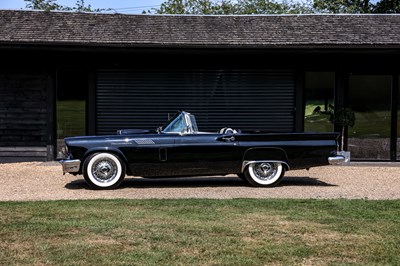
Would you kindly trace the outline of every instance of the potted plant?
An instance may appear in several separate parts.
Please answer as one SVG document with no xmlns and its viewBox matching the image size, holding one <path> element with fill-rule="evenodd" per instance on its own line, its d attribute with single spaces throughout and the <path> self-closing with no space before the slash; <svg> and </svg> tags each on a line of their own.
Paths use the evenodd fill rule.
<svg viewBox="0 0 400 266">
<path fill-rule="evenodd" d="M 349 108 L 343 107 L 338 107 L 340 108 L 335 108 L 333 111 L 333 116 L 332 122 L 337 125 L 341 127 L 341 133 L 340 138 L 341 138 L 339 150 L 337 154 L 345 157 L 345 164 L 351 163 L 350 162 L 350 152 L 348 151 L 344 151 L 344 135 L 346 127 L 353 127 L 355 124 L 355 114 L 353 110 Z"/>
</svg>

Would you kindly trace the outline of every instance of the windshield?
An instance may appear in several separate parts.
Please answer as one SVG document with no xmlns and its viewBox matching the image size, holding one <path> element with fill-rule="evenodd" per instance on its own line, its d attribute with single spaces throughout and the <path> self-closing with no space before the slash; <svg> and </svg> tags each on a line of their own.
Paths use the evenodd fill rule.
<svg viewBox="0 0 400 266">
<path fill-rule="evenodd" d="M 167 125 L 164 125 L 162 129 L 162 132 L 170 132 L 183 133 L 186 131 L 187 127 L 184 115 L 182 114 L 180 114 Z"/>
<path fill-rule="evenodd" d="M 169 120 L 161 127 L 161 131 L 165 131 L 176 118 L 182 114 L 179 112 L 177 113 L 171 118 L 169 118 Z"/>
<path fill-rule="evenodd" d="M 197 132 L 198 131 L 196 121 L 194 115 L 192 115 L 188 113 L 182 111 L 175 114 L 172 118 L 168 120 L 168 122 L 161 127 L 161 132 L 164 133 L 178 133 L 185 134 L 190 133 L 192 134 Z"/>
</svg>

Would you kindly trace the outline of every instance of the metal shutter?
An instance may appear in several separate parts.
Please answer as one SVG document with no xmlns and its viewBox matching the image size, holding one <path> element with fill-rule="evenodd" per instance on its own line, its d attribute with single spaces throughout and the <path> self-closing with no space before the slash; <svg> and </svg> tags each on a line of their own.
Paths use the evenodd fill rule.
<svg viewBox="0 0 400 266">
<path fill-rule="evenodd" d="M 135 128 L 154 129 L 166 122 L 168 113 L 173 114 L 178 110 L 183 110 L 196 114 L 199 130 L 213 132 L 226 126 L 243 130 L 259 130 L 271 132 L 294 132 L 294 73 L 290 71 L 248 70 L 225 70 L 155 71 L 132 71 L 126 72 L 98 71 L 97 76 L 96 107 L 97 118 L 96 125 L 96 133 L 101 135 L 106 134 L 114 134 L 118 128 Z"/>
</svg>

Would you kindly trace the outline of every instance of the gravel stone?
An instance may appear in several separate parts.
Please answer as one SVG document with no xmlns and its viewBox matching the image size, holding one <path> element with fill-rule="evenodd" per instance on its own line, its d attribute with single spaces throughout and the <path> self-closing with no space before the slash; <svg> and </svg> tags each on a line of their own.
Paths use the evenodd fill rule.
<svg viewBox="0 0 400 266">
<path fill-rule="evenodd" d="M 380 164 L 376 165 L 366 164 L 360 164 L 348 166 L 328 166 L 312 168 L 308 171 L 304 170 L 288 171 L 280 185 L 273 188 L 260 188 L 252 187 L 234 175 L 211 177 L 172 178 L 164 179 L 148 179 L 137 177 L 126 177 L 120 188 L 113 190 L 91 190 L 86 183 L 81 175 L 75 176 L 69 174 L 63 175 L 61 166 L 56 162 L 31 162 L 27 163 L 16 163 L 0 164 L 0 201 L 27 201 L 50 200 L 101 199 L 114 199 L 119 198 L 134 199 L 198 198 L 222 199 L 243 198 L 273 198 L 308 199 L 335 199 L 339 198 L 379 200 L 388 199 L 400 199 L 400 168 L 398 164 Z"/>
</svg>

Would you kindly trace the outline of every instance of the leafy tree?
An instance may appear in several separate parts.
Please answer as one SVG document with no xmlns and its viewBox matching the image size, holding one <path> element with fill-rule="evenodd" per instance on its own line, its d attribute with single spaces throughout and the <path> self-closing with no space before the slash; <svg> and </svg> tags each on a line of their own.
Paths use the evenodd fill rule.
<svg viewBox="0 0 400 266">
<path fill-rule="evenodd" d="M 167 0 L 158 9 L 156 8 L 143 13 L 170 14 L 248 14 L 271 14 L 294 13 L 312 13 L 312 4 L 311 0 L 296 1 L 292 0 L 238 0 L 236 1 L 228 0 Z"/>
<path fill-rule="evenodd" d="M 63 7 L 57 4 L 56 1 L 57 0 L 23 0 L 28 3 L 26 3 L 26 8 L 29 8 L 35 10 L 43 10 L 47 11 L 56 10 L 63 10 Z"/>
<path fill-rule="evenodd" d="M 331 118 L 331 122 L 332 122 L 341 127 L 341 137 L 340 150 L 343 151 L 344 147 L 344 138 L 345 128 L 349 127 L 354 127 L 356 119 L 355 114 L 355 113 L 352 109 L 343 107 L 341 107 L 333 109 L 333 115 Z"/>
<path fill-rule="evenodd" d="M 100 12 L 104 10 L 105 9 L 93 9 L 90 4 L 87 7 L 85 4 L 84 0 L 77 0 L 75 5 L 77 6 L 70 9 L 71 11 L 86 12 Z"/>
<path fill-rule="evenodd" d="M 26 8 L 29 8 L 35 10 L 54 11 L 52 10 L 65 11 L 86 12 L 99 12 L 107 10 L 111 10 L 109 9 L 93 9 L 90 4 L 86 6 L 84 0 L 77 0 L 75 6 L 76 7 L 70 7 L 57 4 L 57 0 L 24 0 L 26 3 Z"/>
<path fill-rule="evenodd" d="M 274 1 L 276 0 L 238 0 L 237 6 L 238 14 L 290 14 L 309 13 L 313 13 L 311 0 L 298 1 L 288 0 Z"/>
<path fill-rule="evenodd" d="M 374 13 L 400 13 L 400 0 L 380 0 L 376 5 L 374 11 Z"/>
<path fill-rule="evenodd" d="M 142 13 L 171 14 L 193 14 L 206 15 L 251 14 L 278 14 L 321 13 L 400 13 L 400 0 L 381 0 L 376 3 L 372 0 L 167 0 L 158 8 L 154 8 Z M 84 12 L 96 12 L 109 11 L 113 9 L 103 9 L 93 8 L 90 4 L 85 6 L 85 0 L 77 0 L 74 7 L 59 5 L 56 0 L 24 0 L 27 8 L 38 10 L 52 11 L 53 10 Z"/>
<path fill-rule="evenodd" d="M 142 13 L 170 14 L 198 14 L 202 15 L 223 14 L 236 14 L 236 5 L 231 2 L 231 0 L 223 0 L 219 1 L 209 0 L 168 0 L 161 4 L 160 8 L 155 8 Z"/>
<path fill-rule="evenodd" d="M 313 9 L 314 7 L 314 12 L 321 13 L 354 13 L 358 14 L 363 13 L 400 13 L 400 0 L 382 0 L 378 1 L 366 0 L 314 0 Z"/>
<path fill-rule="evenodd" d="M 369 0 L 314 0 L 313 6 L 316 12 L 325 13 L 372 13 L 374 9 L 374 4 Z"/>
</svg>

